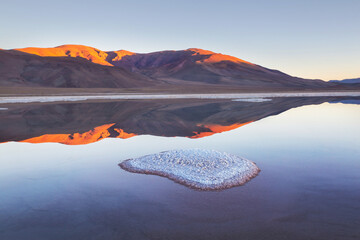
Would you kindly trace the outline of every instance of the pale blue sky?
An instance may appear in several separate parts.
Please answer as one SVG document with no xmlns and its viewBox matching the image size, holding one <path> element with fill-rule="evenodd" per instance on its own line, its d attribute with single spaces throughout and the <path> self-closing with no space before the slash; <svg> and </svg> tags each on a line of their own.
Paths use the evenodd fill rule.
<svg viewBox="0 0 360 240">
<path fill-rule="evenodd" d="M 161 0 L 120 0 L 116 1 L 66 0 L 59 1 L 47 0 L 1 0 L 0 5 L 2 11 L 0 18 L 0 48 L 8 49 L 32 46 L 37 47 L 50 47 L 66 44 L 79 44 L 91 46 L 104 50 L 113 50 L 124 49 L 136 52 L 147 52 L 171 49 L 176 50 L 197 47 L 235 56 L 263 66 L 280 70 L 289 74 L 305 78 L 338 79 L 360 77 L 360 0 L 303 0 L 299 1 L 285 0 L 254 0 L 250 1 L 234 0 L 183 0 L 179 1 Z"/>
</svg>

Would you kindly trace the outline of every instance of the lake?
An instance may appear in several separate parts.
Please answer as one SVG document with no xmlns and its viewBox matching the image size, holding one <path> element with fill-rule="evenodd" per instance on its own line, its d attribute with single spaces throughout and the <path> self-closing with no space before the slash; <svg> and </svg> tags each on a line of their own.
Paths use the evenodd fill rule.
<svg viewBox="0 0 360 240">
<path fill-rule="evenodd" d="M 360 239 L 360 97 L 277 97 L 267 101 L 233 101 L 229 99 L 172 99 L 99 101 L 79 103 L 17 103 L 0 105 L 0 221 L 0 239 L 8 240 L 119 239 L 341 239 Z M 159 176 L 133 173 L 124 170 L 117 165 L 127 159 L 169 150 L 190 148 L 211 149 L 244 157 L 254 162 L 262 170 L 259 174 L 244 185 L 216 191 L 202 191 L 193 189 Z"/>
</svg>

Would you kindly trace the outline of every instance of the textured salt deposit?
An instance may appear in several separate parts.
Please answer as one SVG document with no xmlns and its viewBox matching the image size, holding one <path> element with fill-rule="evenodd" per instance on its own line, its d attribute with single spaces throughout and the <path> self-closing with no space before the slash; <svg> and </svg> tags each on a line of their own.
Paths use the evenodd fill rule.
<svg viewBox="0 0 360 240">
<path fill-rule="evenodd" d="M 191 149 L 185 150 L 175 150 L 163 152 L 132 159 L 126 160 L 119 164 L 121 168 L 131 172 L 157 175 L 166 177 L 186 186 L 202 190 L 219 190 L 241 185 L 247 182 L 258 174 L 260 170 L 255 164 L 249 160 L 231 154 L 219 152 L 214 150 Z"/>
<path fill-rule="evenodd" d="M 0 97 L 0 103 L 20 103 L 43 102 L 50 102 L 73 101 L 98 100 L 111 100 L 144 99 L 230 99 L 263 98 L 286 97 L 314 97 L 337 96 L 360 96 L 360 92 L 309 92 L 303 93 L 300 92 L 296 93 L 247 93 L 225 94 L 141 94 L 133 93 L 135 94 L 99 95 L 68 96 L 40 96 L 6 97 Z"/>
<path fill-rule="evenodd" d="M 231 101 L 247 102 L 263 102 L 272 101 L 272 99 L 262 98 L 242 98 L 238 99 L 234 99 Z"/>
</svg>

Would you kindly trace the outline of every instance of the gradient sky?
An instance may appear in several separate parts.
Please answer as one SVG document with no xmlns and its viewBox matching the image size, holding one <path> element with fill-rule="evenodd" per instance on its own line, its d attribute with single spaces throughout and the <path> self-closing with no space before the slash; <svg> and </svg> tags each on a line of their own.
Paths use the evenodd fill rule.
<svg viewBox="0 0 360 240">
<path fill-rule="evenodd" d="M 147 52 L 174 49 L 201 48 L 231 55 L 270 68 L 277 69 L 292 75 L 307 78 L 317 78 L 328 80 L 360 77 L 360 0 L 303 0 L 299 1 L 285 0 L 222 0 L 172 0 L 104 0 L 100 1 L 84 0 L 31 0 L 1 0 L 0 5 L 2 10 L 0 16 L 0 48 L 6 49 L 26 47 L 52 47 L 64 44 L 78 44 L 91 46 L 104 50 L 113 50 L 124 49 L 135 52 Z"/>
</svg>

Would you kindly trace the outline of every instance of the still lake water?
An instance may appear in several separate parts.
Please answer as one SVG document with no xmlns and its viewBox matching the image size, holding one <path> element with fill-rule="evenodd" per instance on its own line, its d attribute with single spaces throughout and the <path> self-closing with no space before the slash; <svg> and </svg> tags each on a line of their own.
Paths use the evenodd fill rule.
<svg viewBox="0 0 360 240">
<path fill-rule="evenodd" d="M 181 102 L 121 101 L 109 103 L 30 104 L 1 106 L 9 109 L 0 111 L 0 132 L 2 144 L 0 144 L 0 240 L 127 239 L 337 239 L 360 239 L 360 109 L 359 100 L 293 98 L 254 103 L 223 101 L 187 101 Z M 221 191 L 196 191 L 162 177 L 130 173 L 117 166 L 123 160 L 168 150 L 189 148 L 213 149 L 242 156 L 255 162 L 261 170 L 260 174 L 245 185 Z M 112 129 L 108 128 L 109 134 L 83 145 L 71 145 L 56 143 L 27 143 L 18 141 L 37 138 L 32 142 L 42 142 L 36 137 L 46 134 L 58 134 L 83 133 L 101 125 L 115 123 Z M 112 138 L 120 128 L 125 132 L 134 134 L 123 138 Z M 71 142 L 76 135 L 71 135 L 67 141 Z M 48 141 L 57 138 L 44 138 Z"/>
</svg>

